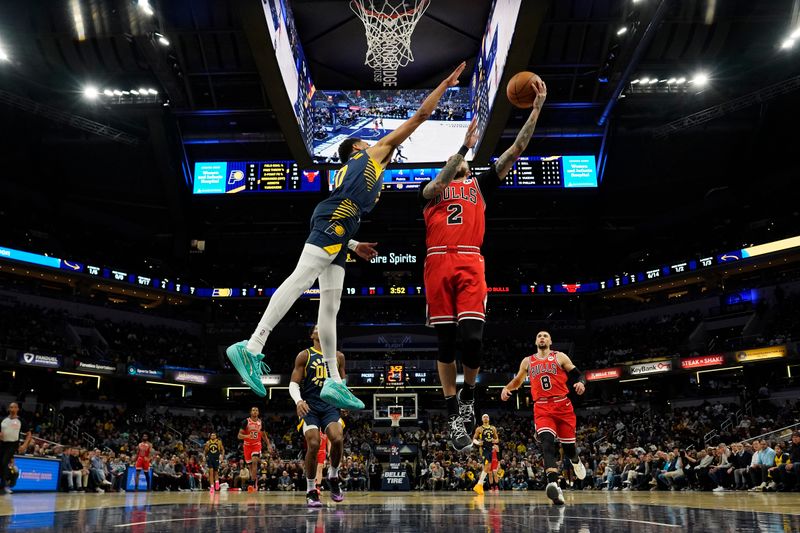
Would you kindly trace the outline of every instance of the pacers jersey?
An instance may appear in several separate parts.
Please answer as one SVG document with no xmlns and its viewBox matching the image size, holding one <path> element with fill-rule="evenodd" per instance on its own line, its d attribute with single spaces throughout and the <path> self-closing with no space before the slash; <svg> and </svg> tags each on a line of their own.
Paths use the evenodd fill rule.
<svg viewBox="0 0 800 533">
<path fill-rule="evenodd" d="M 488 425 L 490 426 L 482 426 L 481 436 L 482 446 L 484 450 L 491 449 L 494 444 L 494 440 L 497 438 L 497 434 L 496 430 L 494 426 Z"/>
<path fill-rule="evenodd" d="M 383 169 L 380 164 L 369 156 L 365 149 L 354 154 L 335 174 L 333 181 L 333 190 L 326 204 L 336 200 L 338 204 L 333 210 L 331 220 L 353 217 L 357 217 L 362 213 L 369 213 L 378 201 L 381 191 Z"/>
<path fill-rule="evenodd" d="M 568 379 L 566 371 L 558 364 L 556 357 L 556 352 L 550 352 L 546 358 L 542 359 L 537 358 L 536 354 L 530 355 L 529 370 L 529 381 L 531 389 L 531 394 L 534 401 L 542 399 L 551 398 L 566 397 L 569 392 L 567 384 Z"/>
<path fill-rule="evenodd" d="M 261 419 L 253 420 L 249 417 L 243 422 L 242 430 L 248 435 L 242 440 L 246 446 L 260 446 L 262 439 L 261 440 L 262 423 Z"/>
<path fill-rule="evenodd" d="M 325 381 L 328 376 L 327 369 L 322 353 L 312 347 L 307 349 L 308 357 L 304 372 L 304 379 L 302 385 L 302 396 L 312 409 L 321 410 L 327 410 L 330 406 L 320 398 L 320 394 Z"/>
<path fill-rule="evenodd" d="M 220 442 L 217 438 L 214 440 L 209 440 L 207 444 L 207 454 L 212 456 L 219 455 L 220 451 L 221 451 Z"/>
<path fill-rule="evenodd" d="M 486 205 L 476 178 L 470 177 L 460 181 L 454 181 L 438 195 L 427 202 L 423 212 L 426 226 L 426 246 L 429 252 L 437 247 L 452 246 L 464 246 L 480 248 L 484 239 L 485 227 L 485 212 Z"/>
</svg>

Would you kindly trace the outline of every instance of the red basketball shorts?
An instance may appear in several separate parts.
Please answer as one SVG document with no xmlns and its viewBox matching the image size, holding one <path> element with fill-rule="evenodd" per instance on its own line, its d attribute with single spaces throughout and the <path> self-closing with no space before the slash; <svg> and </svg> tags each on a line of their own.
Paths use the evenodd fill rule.
<svg viewBox="0 0 800 533">
<path fill-rule="evenodd" d="M 484 259 L 477 248 L 470 248 L 474 251 L 450 251 L 449 248 L 439 252 L 435 247 L 430 249 L 426 258 L 424 272 L 424 281 L 426 294 L 428 325 L 455 323 L 463 319 L 475 319 L 484 321 L 486 316 L 486 304 L 487 290 Z M 466 249 L 471 247 L 461 247 Z"/>
<path fill-rule="evenodd" d="M 149 470 L 150 468 L 150 463 L 149 458 L 142 457 L 138 457 L 136 461 L 135 468 L 135 469 L 140 470 Z"/>
<path fill-rule="evenodd" d="M 552 433 L 560 443 L 576 443 L 576 418 L 573 407 L 569 398 L 564 398 L 545 402 L 539 401 L 535 402 L 533 411 L 535 428 L 537 435 L 546 432 Z"/>
<path fill-rule="evenodd" d="M 262 449 L 260 444 L 258 445 L 252 445 L 244 444 L 244 458 L 246 463 L 251 463 L 253 459 L 253 456 L 261 456 Z"/>
</svg>

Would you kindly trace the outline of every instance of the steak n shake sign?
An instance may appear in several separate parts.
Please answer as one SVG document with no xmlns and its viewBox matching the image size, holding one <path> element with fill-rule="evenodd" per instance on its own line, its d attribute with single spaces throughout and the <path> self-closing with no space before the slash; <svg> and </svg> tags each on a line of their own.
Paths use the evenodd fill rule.
<svg viewBox="0 0 800 533">
<path fill-rule="evenodd" d="M 629 375 L 643 375 L 667 372 L 672 371 L 672 363 L 669 359 L 664 361 L 660 361 L 640 364 L 631 365 L 629 368 Z"/>
</svg>

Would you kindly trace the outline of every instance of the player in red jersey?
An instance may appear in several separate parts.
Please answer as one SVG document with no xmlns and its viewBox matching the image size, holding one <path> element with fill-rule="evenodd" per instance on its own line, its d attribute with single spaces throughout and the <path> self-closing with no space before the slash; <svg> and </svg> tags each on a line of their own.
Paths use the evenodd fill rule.
<svg viewBox="0 0 800 533">
<path fill-rule="evenodd" d="M 238 439 L 244 441 L 244 457 L 245 461 L 249 466 L 251 483 L 256 486 L 258 468 L 262 451 L 262 440 L 265 444 L 268 451 L 270 448 L 270 442 L 266 433 L 262 428 L 262 422 L 259 416 L 259 411 L 258 407 L 252 407 L 250 411 L 250 417 L 244 420 L 238 434 Z"/>
<path fill-rule="evenodd" d="M 315 484 L 318 494 L 320 491 L 322 478 L 325 462 L 330 452 L 331 444 L 327 436 L 324 432 L 321 432 L 319 449 L 317 453 L 317 463 L 315 480 Z"/>
<path fill-rule="evenodd" d="M 522 386 L 528 376 L 534 403 L 534 423 L 536 432 L 542 446 L 548 482 L 545 493 L 557 505 L 564 505 L 563 493 L 557 483 L 559 475 L 556 456 L 556 439 L 560 443 L 565 455 L 570 459 L 577 479 L 585 479 L 586 471 L 578 456 L 576 445 L 576 418 L 572 404 L 569 398 L 568 376 L 572 376 L 575 382 L 573 386 L 576 393 L 581 396 L 585 391 L 586 380 L 567 355 L 562 352 L 551 350 L 552 341 L 549 332 L 542 331 L 537 334 L 537 353 L 522 359 L 517 376 L 502 389 L 501 398 L 505 402 L 511 397 L 511 392 Z"/>
<path fill-rule="evenodd" d="M 499 186 L 529 143 L 547 94 L 545 84 L 538 80 L 532 84 L 537 95 L 530 115 L 511 147 L 504 152 L 485 173 L 473 177 L 463 156 L 477 144 L 477 123 L 474 119 L 467 131 L 463 145 L 457 154 L 451 156 L 435 179 L 420 185 L 420 200 L 424 207 L 427 254 L 424 269 L 424 278 L 429 325 L 435 327 L 438 339 L 438 369 L 448 412 L 449 439 L 456 451 L 469 451 L 473 445 L 471 435 L 475 427 L 474 390 L 480 367 L 480 356 L 486 311 L 487 288 L 481 247 L 484 239 L 486 201 Z M 464 386 L 457 395 L 455 352 L 459 336 L 461 343 Z"/>
<path fill-rule="evenodd" d="M 137 456 L 135 466 L 134 491 L 138 491 L 138 485 L 140 477 L 140 472 L 144 471 L 145 480 L 147 485 L 147 490 L 150 491 L 150 483 L 151 479 L 148 473 L 150 470 L 150 460 L 153 453 L 153 449 L 152 445 L 149 441 L 149 435 L 145 432 L 142 436 L 142 440 L 137 447 Z"/>
</svg>

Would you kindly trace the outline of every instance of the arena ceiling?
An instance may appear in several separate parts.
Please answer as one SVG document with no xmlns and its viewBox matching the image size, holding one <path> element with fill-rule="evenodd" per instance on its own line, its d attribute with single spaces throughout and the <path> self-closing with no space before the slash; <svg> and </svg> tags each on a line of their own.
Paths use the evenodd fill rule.
<svg viewBox="0 0 800 533">
<path fill-rule="evenodd" d="M 0 144 L 6 164 L 0 187 L 3 196 L 21 199 L 2 209 L 15 231 L 44 228 L 66 247 L 87 245 L 85 238 L 71 244 L 69 236 L 99 230 L 121 236 L 106 245 L 123 257 L 134 242 L 149 254 L 171 261 L 186 260 L 186 242 L 193 237 L 216 239 L 224 253 L 251 239 L 297 240 L 306 230 L 306 216 L 318 197 L 196 203 L 186 187 L 186 164 L 197 158 L 291 158 L 268 96 L 261 62 L 269 50 L 254 40 L 245 15 L 261 8 L 257 0 L 150 0 L 154 15 L 146 15 L 134 0 L 11 0 L 0 3 L 0 44 L 10 60 L 0 62 Z M 568 249 L 576 243 L 604 262 L 603 248 L 625 257 L 646 246 L 669 249 L 676 237 L 735 235 L 770 216 L 794 218 L 787 188 L 792 170 L 780 158 L 794 148 L 786 132 L 800 112 L 792 83 L 800 73 L 797 51 L 780 49 L 798 14 L 798 1 L 640 0 L 543 0 L 536 4 L 542 15 L 523 27 L 533 39 L 531 56 L 517 59 L 546 80 L 550 94 L 530 151 L 536 153 L 607 152 L 604 185 L 593 194 L 533 193 L 520 197 L 500 196 L 500 207 L 488 213 L 496 228 L 509 229 L 494 238 L 511 249 L 520 232 L 535 233 L 549 250 L 570 261 L 582 261 Z M 291 2 L 314 80 L 320 88 L 352 87 L 363 82 L 363 27 L 344 1 L 295 0 Z M 476 56 L 490 1 L 434 0 L 414 35 L 415 61 L 400 80 L 410 87 L 429 85 L 461 58 Z M 109 88 L 151 87 L 159 92 L 153 103 L 133 106 L 98 106 L 84 100 L 81 90 L 90 83 Z M 373 217 L 373 232 L 395 231 L 399 238 L 419 234 L 419 222 L 407 222 L 408 198 L 395 194 Z M 691 77 L 703 70 L 710 80 L 704 89 L 684 92 L 637 91 L 633 79 Z M 525 112 L 507 109 L 495 153 L 507 147 L 525 117 Z M 0 237 L 11 231 L 5 222 Z"/>
</svg>

